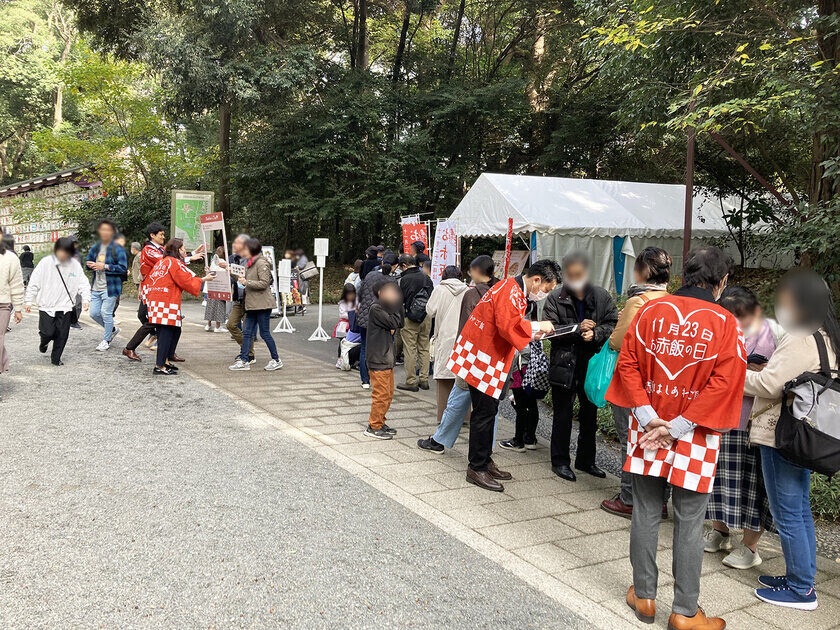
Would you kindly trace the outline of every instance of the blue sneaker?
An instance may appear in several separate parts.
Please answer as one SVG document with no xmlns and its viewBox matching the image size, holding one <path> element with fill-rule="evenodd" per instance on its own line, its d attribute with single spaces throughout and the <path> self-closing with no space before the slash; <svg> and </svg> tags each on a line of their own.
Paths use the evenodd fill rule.
<svg viewBox="0 0 840 630">
<path fill-rule="evenodd" d="M 781 576 L 765 576 L 763 575 L 758 577 L 758 581 L 761 586 L 768 588 L 783 588 L 787 586 L 787 579 L 785 575 Z"/>
<path fill-rule="evenodd" d="M 755 594 L 760 600 L 771 604 L 794 609 L 811 611 L 817 609 L 817 600 L 815 591 L 813 587 L 804 595 L 799 594 L 787 587 L 781 588 L 770 588 L 756 589 Z"/>
</svg>

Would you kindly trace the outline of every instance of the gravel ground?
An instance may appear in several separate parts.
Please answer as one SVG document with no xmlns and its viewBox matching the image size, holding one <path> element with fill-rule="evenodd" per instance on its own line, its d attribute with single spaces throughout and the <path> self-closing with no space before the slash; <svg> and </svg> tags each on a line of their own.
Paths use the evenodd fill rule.
<svg viewBox="0 0 840 630">
<path fill-rule="evenodd" d="M 587 627 L 580 619 L 491 562 L 370 487 L 273 428 L 257 422 L 227 397 L 185 376 L 155 380 L 148 369 L 128 365 L 114 349 L 102 356 L 92 349 L 99 339 L 95 327 L 72 332 L 62 368 L 55 368 L 37 352 L 36 317 L 30 316 L 7 337 L 13 371 L 0 377 L 0 586 L 0 628 L 243 628 L 278 627 L 335 628 L 437 628 L 449 626 L 477 628 Z"/>
</svg>

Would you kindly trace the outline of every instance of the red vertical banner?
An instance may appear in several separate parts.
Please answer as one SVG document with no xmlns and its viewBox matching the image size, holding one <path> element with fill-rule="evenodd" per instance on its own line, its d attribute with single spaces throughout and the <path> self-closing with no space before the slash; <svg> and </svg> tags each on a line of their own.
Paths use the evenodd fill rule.
<svg viewBox="0 0 840 630">
<path fill-rule="evenodd" d="M 505 252 L 504 273 L 502 277 L 507 279 L 511 256 L 512 243 L 513 229 L 513 221 L 512 217 L 508 219 L 508 228 L 506 237 Z"/>
<path fill-rule="evenodd" d="M 409 253 L 411 244 L 418 241 L 422 242 L 427 250 L 429 245 L 428 234 L 426 223 L 405 223 L 402 225 L 403 235 L 403 250 L 405 253 Z"/>
</svg>

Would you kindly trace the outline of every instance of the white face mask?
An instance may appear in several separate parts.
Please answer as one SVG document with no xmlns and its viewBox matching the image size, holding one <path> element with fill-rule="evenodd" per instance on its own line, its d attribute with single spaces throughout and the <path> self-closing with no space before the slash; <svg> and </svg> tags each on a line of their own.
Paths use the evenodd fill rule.
<svg viewBox="0 0 840 630">
<path fill-rule="evenodd" d="M 755 319 L 749 327 L 744 329 L 743 333 L 746 338 L 750 338 L 756 336 L 761 332 L 763 325 L 763 320 L 759 319 Z"/>
<path fill-rule="evenodd" d="M 528 296 L 530 300 L 536 302 L 545 299 L 549 293 L 540 290 L 536 292 L 533 291 L 529 292 L 529 296 Z"/>
<path fill-rule="evenodd" d="M 586 286 L 588 282 L 588 278 L 583 278 L 580 280 L 572 282 L 564 280 L 564 285 L 571 291 L 575 292 L 579 292 L 583 290 Z"/>
</svg>

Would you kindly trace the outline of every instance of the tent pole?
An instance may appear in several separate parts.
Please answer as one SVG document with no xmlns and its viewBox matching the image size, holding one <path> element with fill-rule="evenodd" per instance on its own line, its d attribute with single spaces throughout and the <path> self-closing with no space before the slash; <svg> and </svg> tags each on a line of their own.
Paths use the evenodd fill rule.
<svg viewBox="0 0 840 630">
<path fill-rule="evenodd" d="M 685 201 L 684 229 L 683 238 L 683 263 L 684 265 L 689 251 L 692 232 L 693 206 L 694 152 L 695 154 L 695 129 L 692 125 L 688 130 L 686 166 Z M 693 99 L 689 105 L 689 111 L 693 113 L 695 108 L 695 103 Z"/>
</svg>

